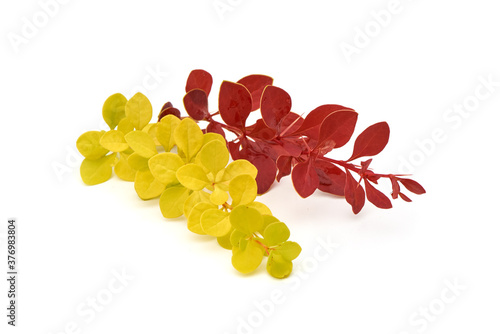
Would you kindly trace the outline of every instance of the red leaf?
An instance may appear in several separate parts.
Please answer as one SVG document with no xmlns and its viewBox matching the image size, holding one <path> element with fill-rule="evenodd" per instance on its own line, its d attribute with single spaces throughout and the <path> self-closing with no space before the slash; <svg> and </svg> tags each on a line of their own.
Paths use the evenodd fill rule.
<svg viewBox="0 0 500 334">
<path fill-rule="evenodd" d="M 357 112 L 349 110 L 335 112 L 326 117 L 321 125 L 318 144 L 317 144 L 315 149 L 324 154 L 328 152 L 332 149 L 342 147 L 348 142 L 351 137 L 355 127 L 357 119 Z"/>
<path fill-rule="evenodd" d="M 308 197 L 313 194 L 319 185 L 319 177 L 314 168 L 312 159 L 295 165 L 292 171 L 291 176 L 293 183 L 295 189 L 300 196 L 304 198 Z"/>
<path fill-rule="evenodd" d="M 299 157 L 302 153 L 303 152 L 302 148 L 300 144 L 303 143 L 301 139 L 291 138 L 280 138 L 280 143 L 284 151 L 286 151 L 287 155 L 289 155 L 295 157 Z"/>
<path fill-rule="evenodd" d="M 161 111 L 163 111 L 163 110 L 174 106 L 172 104 L 171 102 L 168 102 L 166 103 L 162 106 Z"/>
<path fill-rule="evenodd" d="M 319 160 L 315 160 L 315 168 L 318 175 L 320 184 L 318 188 L 322 191 L 332 194 L 340 196 L 344 196 L 344 193 L 346 181 L 346 174 L 339 168 L 335 165 L 331 163 L 325 161 Z"/>
<path fill-rule="evenodd" d="M 364 156 L 372 156 L 376 155 L 382 151 L 388 143 L 390 132 L 389 125 L 385 122 L 380 122 L 370 126 L 361 133 L 357 138 L 355 142 L 352 156 L 346 161 L 350 161 Z"/>
<path fill-rule="evenodd" d="M 368 200 L 369 201 L 377 207 L 383 209 L 387 209 L 392 208 L 392 204 L 389 198 L 381 192 L 375 188 L 372 184 L 365 179 L 365 182 L 366 196 Z"/>
<path fill-rule="evenodd" d="M 371 171 L 367 171 L 365 174 L 365 178 L 372 182 L 376 184 L 378 184 L 378 181 L 381 177 L 381 175 L 378 175 L 374 173 Z"/>
<path fill-rule="evenodd" d="M 220 134 L 221 135 L 225 138 L 225 133 L 222 127 L 219 123 L 212 121 L 210 122 L 209 122 L 206 128 L 207 132 L 211 132 Z"/>
<path fill-rule="evenodd" d="M 196 120 L 202 120 L 206 119 L 209 115 L 207 94 L 204 90 L 198 89 L 193 89 L 186 94 L 183 99 L 184 105 L 186 110 L 190 117 Z"/>
<path fill-rule="evenodd" d="M 290 95 L 282 89 L 274 86 L 267 86 L 264 90 L 261 101 L 261 111 L 264 122 L 271 128 L 276 129 L 282 120 L 291 110 L 291 106 L 292 104 Z"/>
<path fill-rule="evenodd" d="M 394 176 L 390 176 L 390 179 L 392 187 L 392 197 L 393 199 L 397 199 L 397 198 L 400 193 L 400 187 L 398 182 Z"/>
<path fill-rule="evenodd" d="M 237 82 L 243 85 L 247 88 L 250 93 L 252 97 L 252 111 L 259 109 L 260 107 L 262 93 L 267 85 L 272 85 L 273 81 L 273 78 L 263 75 L 250 75 L 241 79 Z"/>
<path fill-rule="evenodd" d="M 408 197 L 402 193 L 400 192 L 399 194 L 402 199 L 407 202 L 412 202 L 412 200 Z"/>
<path fill-rule="evenodd" d="M 373 159 L 369 159 L 365 161 L 362 161 L 361 164 L 361 169 L 360 173 L 364 174 L 365 173 L 368 171 L 368 168 L 371 163 Z"/>
<path fill-rule="evenodd" d="M 276 165 L 278 169 L 278 173 L 276 177 L 276 179 L 279 183 L 282 177 L 290 175 L 292 168 L 292 157 L 290 156 L 286 156 L 282 155 L 281 157 L 280 155 L 276 161 Z"/>
<path fill-rule="evenodd" d="M 276 137 L 276 132 L 275 130 L 270 128 L 266 125 L 262 119 L 258 119 L 255 124 L 249 127 L 247 127 L 247 131 L 251 131 L 246 133 L 253 138 L 257 138 L 265 140 L 271 140 Z"/>
<path fill-rule="evenodd" d="M 179 110 L 176 108 L 172 107 L 168 107 L 164 109 L 163 108 L 158 117 L 158 122 L 164 117 L 167 115 L 171 114 L 179 118 L 181 118 L 181 114 Z"/>
<path fill-rule="evenodd" d="M 222 118 L 228 125 L 234 126 L 243 129 L 247 118 L 251 111 L 252 105 L 252 99 L 250 94 L 244 85 L 227 81 L 224 81 L 221 86 L 219 94 L 219 111 Z"/>
<path fill-rule="evenodd" d="M 406 188 L 410 191 L 416 194 L 422 194 L 426 193 L 425 189 L 417 182 L 413 180 L 409 179 L 406 179 L 398 178 L 398 182 L 399 180 L 403 185 Z"/>
<path fill-rule="evenodd" d="M 364 206 L 365 200 L 365 193 L 363 188 L 353 177 L 350 172 L 346 169 L 345 200 L 352 206 L 352 210 L 354 214 L 358 214 Z"/>
<path fill-rule="evenodd" d="M 274 161 L 281 155 L 288 153 L 279 145 L 256 138 L 254 141 L 250 140 L 246 137 L 241 139 L 242 146 L 242 150 L 248 155 L 264 155 Z"/>
<path fill-rule="evenodd" d="M 319 136 L 319 129 L 322 123 L 327 116 L 335 112 L 344 110 L 354 111 L 353 109 L 347 108 L 340 105 L 322 105 L 309 112 L 305 119 L 300 128 L 295 131 L 296 134 L 306 135 L 312 139 L 318 140 Z"/>
<path fill-rule="evenodd" d="M 299 115 L 293 112 L 290 112 L 283 118 L 279 126 L 279 128 L 280 136 L 284 136 L 288 134 L 292 134 L 294 132 L 299 128 L 300 128 L 304 121 L 304 119 Z"/>
<path fill-rule="evenodd" d="M 197 69 L 199 70 L 194 70 L 189 74 L 186 85 L 186 93 L 194 89 L 200 89 L 206 92 L 206 95 L 209 96 L 211 89 L 213 81 L 212 76 L 207 72 L 203 70 Z"/>
<path fill-rule="evenodd" d="M 255 155 L 247 155 L 246 159 L 250 161 L 258 170 L 256 180 L 258 188 L 258 194 L 262 194 L 268 191 L 271 186 L 274 182 L 276 175 L 277 170 L 275 162 L 267 156 L 259 154 Z"/>
<path fill-rule="evenodd" d="M 233 160 L 236 160 L 246 158 L 241 156 L 240 145 L 240 143 L 239 142 L 229 141 L 228 144 L 228 148 L 230 153 Z"/>
</svg>

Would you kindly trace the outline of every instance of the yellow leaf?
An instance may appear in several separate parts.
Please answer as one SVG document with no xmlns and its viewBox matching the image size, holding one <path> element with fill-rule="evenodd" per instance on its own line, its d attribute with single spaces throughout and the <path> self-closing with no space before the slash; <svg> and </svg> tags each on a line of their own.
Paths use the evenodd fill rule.
<svg viewBox="0 0 500 334">
<path fill-rule="evenodd" d="M 125 140 L 135 152 L 145 158 L 149 158 L 153 156 L 158 153 L 156 149 L 156 146 L 152 138 L 146 133 L 142 131 L 136 130 L 125 135 Z"/>
<path fill-rule="evenodd" d="M 176 176 L 179 182 L 185 187 L 189 189 L 197 191 L 202 189 L 210 183 L 205 173 L 201 167 L 193 163 L 190 163 L 179 168 L 176 173 Z"/>
<path fill-rule="evenodd" d="M 225 143 L 223 143 L 217 140 L 213 140 L 202 147 L 199 153 L 200 163 L 207 169 L 215 176 L 221 170 L 225 168 L 229 160 L 229 153 Z"/>
<path fill-rule="evenodd" d="M 148 169 L 148 159 L 143 157 L 136 153 L 132 153 L 128 158 L 127 161 L 130 167 L 136 171 Z"/>
<path fill-rule="evenodd" d="M 254 201 L 257 195 L 257 184 L 254 178 L 247 174 L 242 174 L 232 179 L 229 184 L 229 193 L 232 199 L 232 206 L 234 207 L 238 205 L 246 205 Z"/>
<path fill-rule="evenodd" d="M 153 140 L 156 146 L 160 146 L 161 144 L 158 140 L 157 135 L 158 123 L 149 123 L 147 126 L 142 129 L 142 131 L 148 133 L 148 134 Z"/>
<path fill-rule="evenodd" d="M 112 95 L 105 101 L 102 111 L 103 118 L 110 128 L 110 129 L 114 129 L 125 116 L 125 106 L 127 102 L 126 97 L 119 93 Z"/>
<path fill-rule="evenodd" d="M 174 130 L 174 136 L 175 142 L 178 148 L 181 152 L 186 158 L 189 163 L 193 157 L 195 157 L 198 152 L 201 148 L 203 144 L 203 134 L 196 122 L 189 118 L 184 118 L 180 123 Z"/>
<path fill-rule="evenodd" d="M 172 149 L 175 144 L 174 133 L 175 128 L 181 123 L 180 119 L 173 115 L 167 115 L 162 118 L 157 127 L 156 135 L 159 142 L 164 148 L 167 153 Z"/>
<path fill-rule="evenodd" d="M 220 237 L 226 235 L 231 229 L 231 224 L 229 220 L 229 213 L 215 208 L 206 210 L 201 216 L 200 221 L 201 226 L 204 232 L 209 235 L 216 237 Z"/>
<path fill-rule="evenodd" d="M 223 182 L 232 180 L 235 177 L 240 175 L 247 174 L 251 176 L 251 177 L 255 179 L 257 175 L 257 168 L 252 164 L 248 161 L 243 159 L 239 159 L 232 162 L 227 166 L 222 177 L 221 181 Z"/>
<path fill-rule="evenodd" d="M 167 186 L 178 182 L 176 176 L 176 171 L 185 164 L 180 157 L 176 154 L 169 152 L 160 153 L 150 158 L 148 162 L 149 168 L 154 177 L 159 181 Z"/>
<path fill-rule="evenodd" d="M 189 217 L 190 213 L 194 206 L 201 202 L 210 203 L 210 196 L 207 192 L 203 191 L 194 191 L 186 200 L 183 207 L 183 212 L 184 216 Z"/>
<path fill-rule="evenodd" d="M 183 186 L 179 185 L 165 189 L 160 198 L 159 204 L 162 213 L 165 218 L 175 218 L 181 216 L 183 213 L 183 207 L 185 201 L 191 193 L 191 191 Z"/>
<path fill-rule="evenodd" d="M 119 123 L 117 129 L 123 133 L 125 135 L 130 132 L 134 130 L 134 126 L 129 118 L 123 118 Z"/>
<path fill-rule="evenodd" d="M 109 151 L 103 147 L 100 143 L 100 139 L 105 133 L 105 131 L 89 131 L 82 134 L 77 140 L 76 144 L 77 148 L 82 155 L 86 158 L 90 160 L 95 160 L 105 156 Z"/>
<path fill-rule="evenodd" d="M 228 194 L 226 191 L 222 190 L 220 186 L 219 185 L 215 185 L 215 189 L 214 190 L 211 194 L 210 196 L 210 200 L 213 204 L 217 205 L 221 205 L 225 203 L 228 199 Z"/>
<path fill-rule="evenodd" d="M 127 118 L 129 118 L 135 129 L 142 130 L 150 121 L 152 117 L 152 106 L 149 100 L 141 93 L 137 93 L 126 103 L 125 108 L 125 114 Z"/>
<path fill-rule="evenodd" d="M 106 181 L 111 177 L 112 173 L 112 166 L 114 163 L 116 156 L 115 152 L 113 154 L 94 160 L 84 159 L 80 167 L 80 174 L 82 179 L 85 184 L 90 185 L 94 185 L 102 183 Z"/>
<path fill-rule="evenodd" d="M 188 217 L 187 224 L 188 229 L 194 233 L 202 235 L 206 234 L 201 226 L 201 217 L 204 212 L 209 209 L 216 209 L 216 206 L 212 204 L 205 202 L 200 202 L 195 205 L 192 209 Z"/>
<path fill-rule="evenodd" d="M 226 145 L 226 141 L 223 136 L 219 135 L 221 134 L 210 132 L 208 132 L 203 135 L 203 145 L 204 145 L 214 140 L 217 140 Z"/>
<path fill-rule="evenodd" d="M 113 152 L 121 152 L 126 150 L 130 147 L 129 146 L 125 140 L 124 134 L 120 131 L 116 130 L 111 130 L 107 132 L 100 138 L 100 144 L 106 149 Z"/>
<path fill-rule="evenodd" d="M 115 174 L 121 179 L 127 181 L 133 181 L 135 180 L 136 170 L 131 167 L 128 162 L 128 158 L 129 156 L 123 153 L 120 153 L 120 158 L 114 169 Z"/>
<path fill-rule="evenodd" d="M 138 195 L 141 199 L 146 200 L 154 198 L 160 196 L 165 189 L 165 185 L 156 180 L 149 170 L 142 170 L 136 172 L 135 180 L 134 183 L 134 187 Z"/>
</svg>

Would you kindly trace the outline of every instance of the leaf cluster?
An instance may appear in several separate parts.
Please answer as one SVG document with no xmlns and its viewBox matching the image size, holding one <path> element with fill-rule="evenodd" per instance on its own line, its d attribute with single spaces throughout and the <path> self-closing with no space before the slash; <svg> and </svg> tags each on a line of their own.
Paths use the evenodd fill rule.
<svg viewBox="0 0 500 334">
<path fill-rule="evenodd" d="M 148 99 L 140 92 L 128 100 L 122 94 L 114 94 L 107 99 L 103 107 L 103 118 L 110 127 L 110 131 L 88 131 L 77 139 L 77 148 L 85 158 L 81 164 L 80 173 L 84 184 L 93 185 L 107 181 L 111 177 L 113 169 L 118 177 L 126 181 L 132 181 L 137 195 L 144 200 L 158 198 L 161 212 L 165 218 L 187 217 L 187 228 L 194 233 L 214 237 L 222 247 L 232 251 L 232 264 L 239 272 L 250 273 L 257 269 L 267 255 L 267 270 L 273 277 L 284 278 L 291 273 L 293 266 L 292 262 L 301 252 L 300 245 L 289 240 L 290 232 L 287 226 L 272 215 L 271 210 L 261 202 L 256 201 L 258 189 L 256 179 L 258 169 L 247 160 L 239 159 L 231 161 L 225 139 L 220 134 L 209 132 L 204 133 L 192 118 L 180 119 L 171 104 L 164 106 L 160 121 L 151 124 L 152 106 Z"/>
<path fill-rule="evenodd" d="M 352 206 L 352 210 L 356 215 L 363 207 L 366 199 L 377 207 L 387 209 L 392 207 L 391 199 L 376 188 L 380 179 L 387 179 L 392 183 L 392 199 L 400 197 L 405 201 L 411 201 L 407 195 L 401 192 L 401 185 L 409 191 L 416 194 L 425 194 L 424 188 L 415 181 L 399 175 L 376 173 L 368 168 L 373 159 L 361 159 L 379 154 L 388 143 L 390 131 L 387 122 L 381 122 L 371 125 L 356 137 L 351 156 L 345 160 L 332 159 L 326 155 L 350 142 L 355 129 L 358 115 L 353 109 L 334 104 L 322 105 L 311 111 L 304 117 L 292 111 L 292 103 L 290 95 L 283 89 L 273 85 L 273 78 L 263 75 L 249 75 L 235 82 L 223 81 L 220 87 L 218 99 L 218 110 L 212 113 L 209 111 L 208 100 L 213 81 L 211 75 L 203 70 L 194 70 L 189 75 L 183 100 L 186 111 L 192 119 L 206 124 L 204 131 L 220 134 L 226 138 L 228 147 L 233 159 L 246 159 L 256 166 L 258 172 L 257 176 L 258 194 L 266 193 L 276 179 L 278 183 L 282 177 L 290 175 L 296 191 L 303 198 L 310 196 L 317 190 L 343 197 Z M 180 117 L 177 110 L 168 102 L 159 117 L 170 114 Z M 247 124 L 250 113 L 260 110 L 260 117 L 254 124 Z"/>
</svg>

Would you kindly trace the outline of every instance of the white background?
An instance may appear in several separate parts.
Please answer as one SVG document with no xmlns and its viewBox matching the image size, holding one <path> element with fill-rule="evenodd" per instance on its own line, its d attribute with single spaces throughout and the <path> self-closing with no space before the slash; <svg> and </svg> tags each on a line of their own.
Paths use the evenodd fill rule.
<svg viewBox="0 0 500 334">
<path fill-rule="evenodd" d="M 6 326 L 6 280 L 1 280 L 2 333 L 35 333 L 240 333 L 305 332 L 354 334 L 453 333 L 499 333 L 499 244 L 497 147 L 500 98 L 500 58 L 498 9 L 492 0 L 458 1 L 403 0 L 381 27 L 373 14 L 391 7 L 390 1 L 304 1 L 220 0 L 230 8 L 222 14 L 215 9 L 213 0 L 179 1 L 69 1 L 59 4 L 45 23 L 41 1 L 2 1 L 0 9 L 2 59 L 1 64 L 1 258 L 4 263 L 6 220 L 12 216 L 18 219 L 19 241 L 18 328 Z M 391 127 L 391 139 L 385 151 L 374 159 L 372 166 L 378 172 L 401 172 L 403 160 L 413 160 L 413 177 L 426 187 L 427 195 L 413 197 L 413 204 L 397 200 L 391 210 L 379 210 L 369 204 L 355 217 L 346 201 L 319 193 L 303 200 L 295 193 L 288 177 L 261 198 L 291 229 L 292 239 L 302 244 L 303 254 L 296 260 L 294 275 L 286 280 L 272 279 L 262 267 L 250 277 L 238 274 L 231 266 L 229 252 L 187 230 L 184 219 L 167 220 L 162 217 L 156 200 L 145 202 L 136 197 L 132 184 L 113 178 L 104 184 L 87 188 L 80 180 L 75 142 L 81 133 L 101 128 L 101 107 L 107 96 L 120 91 L 129 98 L 139 89 L 153 101 L 155 116 L 166 100 L 181 108 L 185 82 L 190 70 L 197 68 L 209 71 L 215 77 L 210 109 L 216 110 L 218 88 L 223 79 L 235 81 L 248 74 L 261 73 L 275 77 L 275 84 L 291 93 L 294 112 L 305 113 L 322 104 L 335 103 L 354 108 L 360 115 L 355 135 L 374 122 L 387 121 Z M 113 276 L 123 271 L 132 278 L 115 293 L 109 292 L 108 283 L 120 288 Z M 97 297 L 108 304 L 93 315 L 86 303 Z M 463 116 L 448 110 L 466 103 L 471 111 Z M 339 245 L 330 255 L 318 246 L 330 241 Z M 331 156 L 347 159 L 353 143 Z M 348 58 L 341 50 L 348 43 L 358 50 Z M 489 78 L 497 84 L 488 91 L 479 78 Z M 435 131 L 441 132 L 440 142 L 429 143 Z M 460 285 L 458 293 L 447 289 L 447 282 Z M 281 293 L 280 303 L 270 304 L 269 299 Z M 41 26 L 30 33 L 26 21 Z M 358 31 L 369 29 L 368 42 Z M 426 155 L 416 142 L 425 143 Z M 483 99 L 474 98 L 477 88 Z M 153 81 L 150 72 L 160 72 Z"/>
</svg>

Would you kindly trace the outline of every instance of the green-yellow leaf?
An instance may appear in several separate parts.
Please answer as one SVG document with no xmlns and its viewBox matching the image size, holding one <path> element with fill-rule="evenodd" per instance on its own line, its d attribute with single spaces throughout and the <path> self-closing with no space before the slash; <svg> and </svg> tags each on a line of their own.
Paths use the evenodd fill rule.
<svg viewBox="0 0 500 334">
<path fill-rule="evenodd" d="M 267 270 L 270 275 L 276 278 L 284 278 L 290 275 L 293 269 L 293 263 L 290 261 L 285 259 L 279 254 L 275 252 L 271 252 L 271 254 L 269 255 L 266 267 Z"/>
<path fill-rule="evenodd" d="M 142 131 L 136 130 L 125 135 L 125 140 L 135 152 L 145 158 L 149 158 L 158 153 L 154 142 L 152 138 L 146 133 Z"/>
<path fill-rule="evenodd" d="M 106 181 L 111 177 L 112 173 L 112 167 L 115 161 L 116 155 L 114 152 L 113 154 L 100 158 L 96 160 L 92 160 L 87 158 L 83 160 L 80 169 L 80 174 L 82 179 L 85 184 L 90 185 L 94 185 L 102 183 Z"/>
<path fill-rule="evenodd" d="M 82 134 L 77 140 L 76 144 L 77 148 L 82 155 L 86 158 L 90 160 L 95 160 L 103 157 L 110 151 L 103 147 L 100 143 L 100 139 L 105 133 L 105 131 L 89 131 Z"/>
<path fill-rule="evenodd" d="M 116 93 L 107 98 L 103 106 L 102 112 L 103 118 L 110 128 L 110 129 L 114 129 L 125 116 L 125 106 L 127 102 L 126 97 L 119 93 Z"/>
<path fill-rule="evenodd" d="M 230 242 L 232 246 L 237 247 L 243 248 L 244 247 L 240 247 L 240 242 L 246 238 L 247 236 L 247 234 L 243 232 L 233 228 L 230 237 Z"/>
<path fill-rule="evenodd" d="M 160 198 L 159 204 L 162 213 L 165 218 L 175 218 L 181 216 L 183 213 L 183 208 L 185 200 L 187 199 L 191 192 L 190 190 L 181 185 L 165 189 Z"/>
<path fill-rule="evenodd" d="M 257 195 L 257 184 L 254 178 L 247 174 L 243 174 L 233 178 L 229 184 L 229 193 L 232 199 L 232 206 L 243 205 L 249 204 L 254 201 Z"/>
<path fill-rule="evenodd" d="M 290 236 L 290 232 L 288 228 L 285 223 L 279 222 L 275 222 L 268 225 L 265 229 L 263 234 L 265 242 L 268 246 L 274 246 L 282 243 L 288 240 Z"/>
<path fill-rule="evenodd" d="M 248 161 L 243 159 L 239 159 L 232 162 L 227 166 L 222 176 L 221 182 L 229 181 L 236 177 L 240 175 L 247 174 L 251 176 L 251 177 L 255 179 L 257 175 L 257 168 L 252 164 Z"/>
<path fill-rule="evenodd" d="M 302 249 L 298 243 L 290 241 L 287 241 L 282 244 L 276 247 L 274 252 L 278 252 L 285 259 L 289 261 L 291 261 L 298 257 L 300 254 Z"/>
<path fill-rule="evenodd" d="M 203 144 L 203 134 L 196 122 L 189 118 L 184 118 L 180 123 L 174 130 L 174 136 L 175 142 L 179 150 L 183 153 L 187 160 L 189 163 L 193 157 L 195 157 L 198 152 L 201 148 Z"/>
<path fill-rule="evenodd" d="M 103 135 L 100 139 L 100 144 L 106 149 L 113 152 L 121 152 L 126 150 L 130 147 L 125 140 L 125 136 L 121 131 L 117 130 L 110 130 Z"/>
<path fill-rule="evenodd" d="M 225 143 L 223 143 L 218 140 L 212 140 L 212 141 L 203 146 L 200 151 L 198 156 L 199 156 L 201 164 L 207 169 L 215 176 L 219 171 L 226 167 L 229 160 L 229 153 Z"/>
<path fill-rule="evenodd" d="M 202 189 L 210 183 L 205 173 L 201 167 L 193 163 L 190 163 L 179 168 L 176 173 L 176 176 L 179 182 L 185 187 L 189 189 L 197 191 Z"/>
<path fill-rule="evenodd" d="M 231 224 L 229 221 L 229 213 L 218 209 L 207 209 L 201 216 L 200 222 L 203 230 L 206 234 L 216 237 L 220 237 L 226 235 L 231 229 Z"/>
<path fill-rule="evenodd" d="M 148 162 L 149 168 L 154 177 L 159 181 L 164 184 L 168 186 L 173 184 L 178 183 L 176 176 L 176 171 L 185 164 L 180 157 L 176 154 L 169 152 L 160 153 L 150 158 Z"/>
<path fill-rule="evenodd" d="M 115 174 L 121 179 L 127 181 L 134 181 L 135 179 L 136 170 L 131 167 L 128 162 L 128 158 L 129 156 L 123 153 L 120 153 L 120 158 L 114 169 Z"/>
<path fill-rule="evenodd" d="M 187 220 L 187 226 L 189 230 L 197 234 L 204 235 L 206 234 L 201 225 L 201 217 L 204 212 L 210 209 L 214 209 L 217 207 L 211 203 L 203 202 L 199 202 L 191 210 Z"/>
<path fill-rule="evenodd" d="M 167 115 L 161 119 L 161 120 L 158 124 L 156 132 L 156 136 L 159 142 L 164 148 L 167 153 L 172 149 L 175 144 L 174 133 L 175 128 L 181 123 L 180 119 L 173 115 Z"/>
<path fill-rule="evenodd" d="M 272 213 L 270 209 L 264 204 L 260 202 L 254 201 L 247 205 L 248 206 L 257 209 L 261 214 L 266 215 L 272 215 Z"/>
<path fill-rule="evenodd" d="M 152 117 L 152 106 L 150 102 L 146 96 L 141 93 L 137 93 L 126 103 L 125 108 L 125 113 L 126 117 L 130 119 L 135 129 L 142 130 L 150 121 Z"/>
<path fill-rule="evenodd" d="M 280 222 L 278 219 L 270 214 L 263 214 L 263 226 L 259 231 L 262 235 L 269 224 Z M 252 206 L 250 205 L 249 205 L 250 207 Z"/>
<path fill-rule="evenodd" d="M 230 237 L 234 229 L 232 227 L 229 232 L 225 235 L 220 237 L 217 237 L 217 241 L 219 244 L 219 245 L 225 249 L 232 250 L 232 245 L 230 241 Z"/>
<path fill-rule="evenodd" d="M 253 271 L 258 268 L 262 261 L 264 255 L 264 251 L 262 247 L 257 244 L 256 242 L 250 241 L 244 250 L 242 250 L 238 247 L 233 247 L 232 263 L 235 269 L 244 274 L 249 273 Z"/>
<path fill-rule="evenodd" d="M 263 216 L 256 209 L 241 205 L 236 207 L 231 211 L 230 216 L 230 221 L 232 225 L 235 229 L 239 230 L 249 235 L 261 229 L 263 225 Z"/>
<path fill-rule="evenodd" d="M 154 198 L 160 196 L 165 189 L 165 185 L 156 180 L 149 170 L 141 170 L 136 172 L 136 174 L 134 183 L 134 187 L 138 195 L 141 199 L 146 200 Z"/>
</svg>

